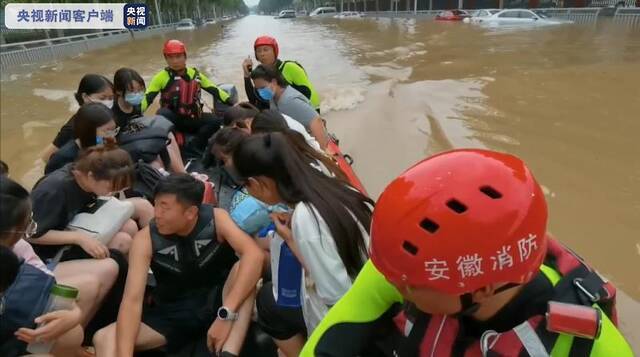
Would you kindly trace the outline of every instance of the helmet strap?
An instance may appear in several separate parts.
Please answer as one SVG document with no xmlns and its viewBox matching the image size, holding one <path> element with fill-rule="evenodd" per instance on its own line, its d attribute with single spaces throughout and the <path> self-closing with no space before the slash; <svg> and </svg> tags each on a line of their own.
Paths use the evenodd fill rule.
<svg viewBox="0 0 640 357">
<path fill-rule="evenodd" d="M 469 316 L 476 312 L 480 306 L 478 303 L 474 303 L 473 301 L 473 297 L 471 293 L 466 293 L 460 296 L 460 302 L 462 307 L 460 311 L 454 316 L 458 317 L 465 316 Z"/>
<path fill-rule="evenodd" d="M 460 296 L 460 302 L 462 307 L 460 311 L 454 316 L 458 317 L 465 316 L 470 316 L 478 310 L 480 306 L 478 303 L 473 303 L 473 298 L 471 293 L 466 293 Z M 517 286 L 521 284 L 513 283 L 509 283 L 500 287 L 495 290 L 493 295 L 500 293 Z"/>
</svg>

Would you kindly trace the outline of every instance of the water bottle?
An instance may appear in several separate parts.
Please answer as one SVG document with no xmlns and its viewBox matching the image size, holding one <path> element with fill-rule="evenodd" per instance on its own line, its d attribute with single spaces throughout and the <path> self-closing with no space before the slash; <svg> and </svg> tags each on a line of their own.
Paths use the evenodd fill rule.
<svg viewBox="0 0 640 357">
<path fill-rule="evenodd" d="M 78 295 L 78 289 L 68 286 L 58 284 L 54 284 L 51 289 L 47 307 L 43 313 L 44 314 L 60 310 L 71 310 Z M 45 341 L 35 341 L 27 346 L 27 352 L 34 354 L 46 354 L 50 352 L 55 341 L 43 342 Z M 37 328 L 43 326 L 43 324 L 38 324 Z"/>
<path fill-rule="evenodd" d="M 282 242 L 279 259 L 278 270 L 278 278 L 277 297 L 276 302 L 279 306 L 295 308 L 301 307 L 302 267 L 300 263 L 292 251 L 285 242 Z"/>
</svg>

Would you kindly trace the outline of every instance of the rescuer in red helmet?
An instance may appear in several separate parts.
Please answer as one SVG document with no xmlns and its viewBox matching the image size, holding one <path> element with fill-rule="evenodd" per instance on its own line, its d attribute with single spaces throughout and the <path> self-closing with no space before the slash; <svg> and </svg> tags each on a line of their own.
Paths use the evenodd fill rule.
<svg viewBox="0 0 640 357">
<path fill-rule="evenodd" d="M 230 105 L 230 94 L 219 88 L 202 73 L 195 68 L 187 66 L 187 53 L 186 46 L 179 40 L 172 39 L 165 42 L 163 49 L 163 55 L 167 63 L 167 67 L 155 75 L 147 88 L 142 104 L 142 111 L 145 111 L 159 93 L 161 97 L 160 102 L 161 108 L 156 113 L 166 117 L 174 123 L 177 131 L 195 135 L 193 146 L 201 150 L 206 147 L 208 140 L 221 126 L 221 119 L 210 113 L 204 113 L 201 98 L 201 90 L 208 92 L 214 97 L 214 101 Z"/>
<path fill-rule="evenodd" d="M 316 111 L 320 112 L 320 99 L 318 94 L 311 83 L 303 67 L 297 62 L 289 60 L 282 61 L 278 59 L 279 51 L 279 47 L 275 38 L 268 36 L 259 36 L 254 43 L 254 51 L 256 59 L 263 65 L 276 67 L 282 75 L 287 83 L 305 96 L 309 100 Z M 269 109 L 269 100 L 260 97 L 255 90 L 250 78 L 253 67 L 252 59 L 249 57 L 244 60 L 242 65 L 245 79 L 245 90 L 250 102 L 262 109 Z"/>
<path fill-rule="evenodd" d="M 370 261 L 364 266 L 351 288 L 329 312 L 310 336 L 300 356 L 340 356 L 373 355 L 367 348 L 376 348 L 396 356 L 633 356 L 630 347 L 616 327 L 615 289 L 572 252 L 547 234 L 547 205 L 541 188 L 524 162 L 513 156 L 492 151 L 467 149 L 441 153 L 416 164 L 390 183 L 379 198 L 372 217 Z"/>
</svg>

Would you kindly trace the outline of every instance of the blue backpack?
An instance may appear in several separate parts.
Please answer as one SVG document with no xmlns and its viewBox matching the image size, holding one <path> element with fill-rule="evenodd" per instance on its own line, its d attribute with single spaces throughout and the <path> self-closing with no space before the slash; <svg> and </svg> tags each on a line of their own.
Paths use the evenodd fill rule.
<svg viewBox="0 0 640 357">
<path fill-rule="evenodd" d="M 54 277 L 29 264 L 22 262 L 17 276 L 12 285 L 8 288 L 0 299 L 0 356 L 16 356 L 24 352 L 26 344 L 17 340 L 13 334 L 21 327 L 32 328 L 36 327 L 34 320 L 46 310 L 51 289 L 55 282 Z"/>
</svg>

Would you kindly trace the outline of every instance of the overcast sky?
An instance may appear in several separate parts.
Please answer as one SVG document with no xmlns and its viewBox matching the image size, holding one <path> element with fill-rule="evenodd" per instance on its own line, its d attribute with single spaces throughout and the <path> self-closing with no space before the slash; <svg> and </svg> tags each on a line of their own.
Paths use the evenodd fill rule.
<svg viewBox="0 0 640 357">
<path fill-rule="evenodd" d="M 259 0 L 244 0 L 245 4 L 249 7 L 256 6 L 259 2 Z"/>
</svg>

